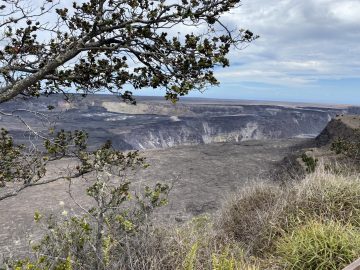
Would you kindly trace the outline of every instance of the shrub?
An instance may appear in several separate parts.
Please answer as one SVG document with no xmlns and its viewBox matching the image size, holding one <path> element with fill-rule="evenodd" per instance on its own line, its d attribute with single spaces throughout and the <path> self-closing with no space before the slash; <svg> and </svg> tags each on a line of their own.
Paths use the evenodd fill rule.
<svg viewBox="0 0 360 270">
<path fill-rule="evenodd" d="M 342 138 L 338 138 L 332 142 L 330 148 L 331 150 L 335 152 L 335 154 L 349 154 L 354 153 L 354 152 L 356 149 L 355 145 L 351 142 Z"/>
<path fill-rule="evenodd" d="M 312 157 L 307 155 L 306 153 L 303 153 L 301 157 L 306 167 L 306 172 L 309 173 L 313 173 L 315 171 L 318 161 L 318 159 Z"/>
<path fill-rule="evenodd" d="M 332 270 L 341 269 L 350 263 L 360 255 L 360 233 L 352 225 L 344 225 L 338 222 L 332 221 L 324 223 L 317 221 L 310 221 L 305 225 L 279 239 L 276 245 L 276 251 L 280 258 L 280 263 L 287 269 L 301 270 L 305 269 L 310 270 Z"/>
<path fill-rule="evenodd" d="M 360 228 L 360 180 L 356 175 L 348 176 L 336 175 L 323 170 L 320 166 L 314 173 L 309 175 L 301 182 L 282 188 L 271 185 L 262 185 L 252 188 L 246 188 L 226 205 L 221 213 L 217 223 L 218 234 L 235 239 L 250 255 L 258 256 L 265 258 L 272 254 L 274 249 L 274 243 L 284 235 L 291 233 L 299 227 L 312 220 L 335 221 L 345 225 L 350 224 L 355 227 Z"/>
<path fill-rule="evenodd" d="M 283 204 L 283 190 L 276 186 L 263 184 L 255 187 L 246 188 L 229 201 L 225 206 L 218 219 L 216 226 L 220 234 L 232 238 L 241 243 L 241 244 L 246 251 L 256 255 L 261 253 L 268 247 L 269 237 L 272 233 L 272 229 L 270 225 L 273 219 L 278 215 L 277 213 Z"/>
<path fill-rule="evenodd" d="M 294 193 L 287 201 L 286 205 L 282 214 L 282 221 L 287 220 L 286 224 L 280 225 L 283 227 L 296 226 L 309 220 L 314 219 L 331 220 L 338 221 L 344 224 L 350 223 L 354 226 L 360 227 L 360 179 L 356 176 L 347 176 L 335 175 L 331 173 L 323 171 L 319 169 L 316 173 L 307 177 L 302 183 L 298 184 L 288 191 Z M 296 222 L 292 226 L 291 222 Z"/>
<path fill-rule="evenodd" d="M 136 198 L 138 203 L 129 208 L 127 203 L 124 209 L 136 211 L 117 212 L 121 210 L 108 210 L 101 235 L 101 263 L 104 269 L 136 270 L 154 269 L 199 270 L 205 269 L 222 270 L 249 270 L 260 269 L 337 269 L 352 261 L 360 252 L 360 179 L 358 175 L 336 175 L 319 167 L 302 181 L 283 187 L 267 184 L 263 184 L 246 188 L 226 205 L 214 226 L 212 219 L 207 216 L 200 216 L 181 226 L 164 228 L 157 224 L 152 227 L 143 214 L 156 207 L 161 206 L 167 189 L 161 189 L 162 185 L 157 185 L 154 190 L 147 188 L 143 198 Z M 36 257 L 17 262 L 17 269 L 26 269 L 30 267 L 42 269 L 48 269 L 51 264 L 61 269 L 93 269 L 88 266 L 93 265 L 98 253 L 94 246 L 99 225 L 95 215 L 97 207 L 86 215 L 66 217 L 64 222 L 54 221 L 47 224 L 50 230 L 46 237 L 36 247 Z M 42 223 L 44 219 L 38 212 L 34 217 L 37 222 Z M 325 265 L 327 256 L 331 256 L 332 261 Z M 88 189 L 93 192 L 97 182 Z M 116 188 L 120 193 L 128 190 Z"/>
<path fill-rule="evenodd" d="M 132 267 L 131 255 L 135 255 L 129 252 L 131 239 L 137 239 L 146 235 L 149 226 L 148 217 L 155 209 L 167 203 L 168 186 L 158 183 L 152 188 L 145 186 L 143 191 L 131 188 L 131 182 L 125 177 L 130 173 L 147 166 L 142 157 L 136 152 L 122 153 L 112 148 L 109 142 L 91 154 L 82 153 L 86 158 L 82 167 L 94 168 L 94 179 L 88 179 L 90 183 L 86 189 L 86 193 L 92 200 L 91 208 L 86 208 L 73 199 L 82 211 L 81 213 L 68 216 L 67 211 L 63 211 L 63 218 L 50 217 L 45 221 L 41 214 L 36 211 L 34 218 L 36 222 L 44 225 L 46 232 L 43 238 L 33 246 L 32 255 L 24 260 L 20 260 L 14 263 L 10 261 L 10 265 L 19 265 L 16 269 L 26 269 L 25 265 L 34 264 L 33 269 L 95 269 L 99 270 L 106 269 L 140 269 Z M 71 178 L 68 192 L 71 198 L 74 198 L 71 191 Z M 143 269 L 150 269 L 146 265 Z"/>
<path fill-rule="evenodd" d="M 208 269 L 219 270 L 254 270 L 258 269 L 256 260 L 247 258 L 242 248 L 234 240 L 223 235 L 220 237 L 216 235 L 210 219 L 206 216 L 201 216 L 195 218 L 188 223 L 170 232 L 168 236 L 169 240 L 167 243 L 167 254 L 169 254 L 167 264 L 162 266 L 161 269 L 208 270 Z"/>
<path fill-rule="evenodd" d="M 350 140 L 350 139 L 343 138 L 341 137 L 337 138 L 332 142 L 330 146 L 330 150 L 334 152 L 337 156 L 337 161 L 341 163 L 350 167 L 358 173 L 360 170 L 360 135 L 359 130 L 355 130 L 354 134 L 356 137 Z"/>
<path fill-rule="evenodd" d="M 351 140 L 344 138 L 340 137 L 333 141 L 330 147 L 331 150 L 337 154 L 343 154 L 348 157 L 354 160 L 355 161 L 359 162 L 360 146 L 360 142 L 359 138 L 356 140 Z M 356 131 L 356 135 L 360 137 L 359 131 Z"/>
</svg>

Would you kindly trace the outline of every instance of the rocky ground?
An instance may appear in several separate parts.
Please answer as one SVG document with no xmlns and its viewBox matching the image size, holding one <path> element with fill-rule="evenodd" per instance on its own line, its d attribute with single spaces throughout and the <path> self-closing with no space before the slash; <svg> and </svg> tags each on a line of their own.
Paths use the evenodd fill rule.
<svg viewBox="0 0 360 270">
<path fill-rule="evenodd" d="M 8 113 L 12 112 L 25 121 L 35 130 L 39 132 L 43 131 L 47 134 L 46 130 L 53 124 L 58 129 L 73 130 L 78 128 L 86 131 L 90 134 L 89 145 L 96 146 L 107 140 L 111 140 L 116 148 L 121 150 L 138 149 L 151 149 L 173 147 L 179 145 L 190 145 L 205 144 L 217 142 L 236 142 L 250 140 L 281 139 L 297 137 L 314 137 L 322 131 L 330 120 L 338 114 L 359 113 L 359 109 L 355 107 L 308 104 L 254 102 L 238 100 L 231 101 L 206 99 L 181 99 L 176 105 L 158 98 L 139 98 L 136 106 L 126 104 L 112 96 L 100 96 L 96 95 L 83 99 L 78 99 L 71 103 L 64 102 L 61 96 L 54 96 L 50 99 L 43 98 L 28 100 L 17 100 L 1 105 L 0 110 Z M 31 134 L 26 133 L 27 129 L 17 117 L 0 116 L 0 127 L 6 127 L 17 140 L 28 144 Z M 51 112 L 47 109 L 48 105 L 55 107 Z"/>
<path fill-rule="evenodd" d="M 299 104 L 260 104 L 247 101 L 213 101 L 198 99 L 172 105 L 158 100 L 144 99 L 139 106 L 133 107 L 117 102 L 107 96 L 86 99 L 82 102 L 67 104 L 60 98 L 53 98 L 55 110 L 48 112 L 46 103 L 41 99 L 34 101 L 18 101 L 7 103 L 0 109 L 9 112 L 13 112 L 37 130 L 45 130 L 50 125 L 41 117 L 28 111 L 37 110 L 56 120 L 58 128 L 71 129 L 84 129 L 90 133 L 90 146 L 98 145 L 108 139 L 112 140 L 116 149 L 148 149 L 143 152 L 152 166 L 146 170 L 138 172 L 133 178 L 134 186 L 141 187 L 163 181 L 173 186 L 169 198 L 170 203 L 153 216 L 163 222 L 183 222 L 195 215 L 215 212 L 232 193 L 253 182 L 266 180 L 283 159 L 305 145 L 310 140 L 303 137 L 314 137 L 321 132 L 331 118 L 338 114 L 349 113 L 360 114 L 360 109 L 354 107 Z M 79 213 L 79 207 L 69 198 L 67 181 L 59 181 L 50 184 L 26 189 L 15 197 L 9 198 L 0 202 L 0 254 L 7 256 L 12 252 L 25 250 L 28 239 L 38 239 L 41 235 L 41 230 L 35 226 L 33 219 L 34 212 L 38 210 L 45 216 L 52 214 L 59 216 L 64 211 Z M 34 138 L 25 133 L 26 127 L 16 118 L 3 116 L 0 120 L 0 127 L 7 127 L 18 141 L 25 143 L 34 142 Z M 72 191 L 79 203 L 86 206 L 91 203 L 84 194 L 87 184 L 81 178 L 73 182 Z M 328 141 L 327 136 L 333 136 L 332 131 L 338 127 L 337 122 L 331 122 L 335 126 L 325 130 L 317 141 Z M 57 175 L 71 164 L 71 160 L 65 160 L 51 171 Z"/>
<path fill-rule="evenodd" d="M 193 146 L 184 146 L 160 150 L 148 150 L 143 153 L 151 165 L 148 169 L 138 172 L 134 178 L 134 186 L 142 186 L 160 181 L 174 185 L 169 197 L 170 203 L 155 215 L 163 222 L 179 222 L 184 221 L 195 215 L 214 212 L 233 192 L 252 182 L 261 181 L 267 178 L 269 173 L 283 157 L 292 152 L 307 140 L 301 139 L 289 139 L 287 140 L 251 141 L 236 143 L 221 143 Z M 46 216 L 52 213 L 60 216 L 64 209 L 70 212 L 79 212 L 79 208 L 70 198 L 68 192 L 68 185 L 66 181 L 61 181 L 49 184 L 30 188 L 13 197 L 0 202 L 0 253 L 6 255 L 10 252 L 24 250 L 29 239 L 37 239 L 41 232 L 32 219 L 36 210 Z M 84 190 L 87 184 L 78 178 L 73 184 L 72 191 L 78 202 L 85 205 L 90 203 L 84 194 Z M 71 161 L 66 161 L 60 166 L 64 168 Z M 60 170 L 54 169 L 58 175 Z M 65 202 L 63 207 L 60 203 Z"/>
</svg>

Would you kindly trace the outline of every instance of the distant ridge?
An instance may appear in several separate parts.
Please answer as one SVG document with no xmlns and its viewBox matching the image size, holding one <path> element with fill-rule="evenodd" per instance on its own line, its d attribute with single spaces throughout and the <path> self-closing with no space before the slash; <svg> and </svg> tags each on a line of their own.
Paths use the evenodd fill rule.
<svg viewBox="0 0 360 270">
<path fill-rule="evenodd" d="M 322 147 L 320 146 L 325 146 L 329 144 L 336 139 L 339 138 L 345 139 L 350 141 L 355 140 L 359 140 L 359 136 L 356 131 L 360 129 L 360 115 L 339 115 L 335 117 L 335 118 L 331 120 L 325 128 L 315 139 L 317 146 Z"/>
<path fill-rule="evenodd" d="M 178 103 L 193 104 L 195 103 L 200 104 L 213 104 L 236 105 L 271 105 L 276 106 L 297 107 L 301 108 L 304 107 L 309 107 L 346 109 L 351 107 L 356 108 L 355 110 L 360 112 L 360 106 L 356 106 L 349 104 L 335 104 L 327 103 L 305 102 L 288 101 L 266 100 L 235 99 L 216 98 L 202 97 L 187 97 L 181 97 Z M 81 100 L 86 103 L 88 102 L 101 101 L 122 101 L 120 97 L 112 94 L 104 94 L 98 93 L 94 94 L 90 94 L 84 98 L 81 94 L 73 93 L 69 95 L 75 97 L 77 101 Z M 138 102 L 152 102 L 167 103 L 171 104 L 171 102 L 167 100 L 162 96 L 148 96 L 134 95 L 134 96 Z M 46 97 L 43 95 L 38 98 L 31 98 L 30 100 L 34 101 L 38 99 L 44 100 L 47 99 L 51 104 L 51 100 L 55 98 L 56 100 L 63 99 L 64 96 L 61 94 L 54 94 L 50 97 Z M 21 101 L 29 98 L 20 97 L 15 100 Z"/>
</svg>

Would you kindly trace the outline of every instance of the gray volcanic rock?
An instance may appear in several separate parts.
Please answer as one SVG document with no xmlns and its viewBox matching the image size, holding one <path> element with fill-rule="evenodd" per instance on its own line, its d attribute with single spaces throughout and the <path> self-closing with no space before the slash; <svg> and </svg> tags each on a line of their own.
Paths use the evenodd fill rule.
<svg viewBox="0 0 360 270">
<path fill-rule="evenodd" d="M 276 169 L 273 174 L 278 180 L 286 182 L 293 180 L 300 179 L 306 174 L 308 168 L 302 157 L 304 154 L 308 157 L 312 158 L 324 166 L 330 168 L 336 168 L 340 165 L 346 165 L 346 170 L 350 171 L 356 162 L 352 157 L 349 157 L 341 153 L 337 153 L 332 150 L 332 144 L 335 140 L 339 139 L 347 141 L 351 143 L 356 143 L 360 141 L 360 115 L 338 115 L 330 121 L 319 135 L 313 140 L 311 140 L 298 147 L 299 151 L 285 157 L 279 164 L 279 168 Z"/>
<path fill-rule="evenodd" d="M 46 113 L 49 118 L 55 122 L 57 128 L 69 130 L 80 129 L 86 130 L 90 135 L 89 144 L 95 147 L 107 140 L 111 140 L 116 148 L 121 150 L 166 148 L 181 145 L 189 145 L 204 144 L 216 142 L 237 142 L 249 140 L 259 140 L 301 137 L 316 137 L 336 114 L 356 112 L 356 107 L 346 107 L 294 104 L 286 104 L 274 105 L 269 103 L 257 104 L 247 101 L 234 101 L 195 99 L 184 99 L 175 104 L 156 98 L 139 97 L 137 106 L 125 104 L 113 96 L 101 95 L 96 95 L 82 99 L 75 95 L 75 101 L 68 103 L 64 102 L 61 96 L 53 96 L 49 98 L 42 97 L 38 99 L 18 100 L 0 105 L 2 111 L 15 111 L 19 114 L 33 127 L 38 130 L 46 130 L 47 124 L 40 120 L 38 115 L 26 113 L 18 110 L 34 110 Z M 15 133 L 17 139 L 27 143 L 29 136 L 26 132 L 26 127 L 12 118 L 2 116 L 0 120 L 0 126 L 6 127 Z M 47 105 L 55 106 L 54 110 L 48 112 Z"/>
<path fill-rule="evenodd" d="M 129 177 L 132 183 L 132 187 L 143 189 L 145 185 L 151 186 L 158 182 L 167 183 L 173 186 L 169 196 L 169 204 L 157 212 L 153 217 L 167 223 L 172 223 L 178 221 L 185 221 L 194 216 L 205 213 L 211 213 L 218 209 L 230 194 L 253 182 L 260 181 L 267 177 L 268 173 L 282 158 L 296 149 L 298 145 L 307 140 L 301 139 L 293 139 L 289 140 L 251 141 L 236 143 L 221 143 L 191 146 L 182 146 L 166 149 L 145 150 L 142 154 L 147 157 L 147 162 L 151 165 L 148 169 L 139 171 L 134 175 Z M 0 206 L 0 254 L 8 255 L 12 251 L 20 252 L 26 249 L 29 239 L 39 239 L 42 232 L 33 219 L 36 209 L 44 216 L 53 214 L 59 217 L 64 209 L 71 214 L 82 212 L 68 195 L 68 181 L 62 180 L 50 184 L 31 187 L 13 197 L 1 201 Z M 74 180 L 71 190 L 77 202 L 88 207 L 91 203 L 85 191 L 89 183 L 80 178 Z M 63 160 L 50 171 L 49 175 L 60 175 L 63 170 L 67 169 L 72 160 Z M 60 201 L 64 202 L 64 206 L 60 205 Z"/>
<path fill-rule="evenodd" d="M 356 115 L 339 115 L 331 120 L 321 133 L 316 137 L 316 142 L 319 147 L 327 145 L 337 138 L 346 139 L 350 141 L 359 140 L 360 121 L 360 117 Z"/>
<path fill-rule="evenodd" d="M 141 188 L 159 181 L 174 184 L 170 197 L 170 204 L 157 213 L 156 217 L 167 222 L 181 221 L 202 213 L 216 211 L 230 192 L 234 192 L 253 181 L 266 177 L 284 157 L 292 153 L 307 141 L 304 137 L 316 137 L 336 114 L 348 113 L 349 107 L 342 107 L 295 104 L 258 104 L 246 101 L 227 101 L 196 99 L 186 99 L 175 105 L 153 98 L 138 98 L 138 106 L 131 106 L 120 102 L 112 96 L 90 96 L 86 99 L 71 103 L 64 102 L 61 96 L 55 96 L 50 99 L 44 98 L 12 101 L 1 105 L 0 110 L 7 112 L 15 112 L 36 130 L 45 132 L 49 125 L 48 120 L 55 121 L 56 127 L 68 130 L 83 129 L 90 133 L 90 144 L 93 148 L 109 139 L 113 141 L 114 146 L 119 149 L 150 149 L 143 152 L 152 166 L 145 171 L 140 171 L 132 181 Z M 7 254 L 8 250 L 23 250 L 26 244 L 26 234 L 33 240 L 41 236 L 40 232 L 36 229 L 33 219 L 34 210 L 38 210 L 45 215 L 53 213 L 58 215 L 65 209 L 71 213 L 78 213 L 79 210 L 67 194 L 68 182 L 59 180 L 48 185 L 31 187 L 22 192 L 18 196 L 4 200 L 0 205 L 0 253 Z M 9 129 L 19 142 L 36 141 L 17 118 L 1 116 L 0 125 Z M 79 179 L 72 188 L 77 200 L 84 205 L 89 203 L 84 190 L 87 184 Z M 46 112 L 46 119 L 38 113 L 29 113 L 22 110 Z M 63 160 L 62 165 L 65 171 L 71 161 Z M 49 172 L 58 175 L 62 171 L 56 168 Z M 46 110 L 48 105 L 54 105 L 55 109 L 51 111 Z M 58 205 L 60 201 L 65 201 L 65 206 Z M 187 144 L 192 146 L 178 146 Z M 171 147 L 167 149 L 155 149 Z"/>
</svg>

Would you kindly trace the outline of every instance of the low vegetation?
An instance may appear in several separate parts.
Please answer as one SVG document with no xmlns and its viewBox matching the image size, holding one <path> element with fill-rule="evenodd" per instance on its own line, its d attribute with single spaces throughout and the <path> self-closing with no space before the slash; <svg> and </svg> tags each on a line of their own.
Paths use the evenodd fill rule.
<svg viewBox="0 0 360 270">
<path fill-rule="evenodd" d="M 325 222 L 314 220 L 307 223 L 290 234 L 285 235 L 276 242 L 276 250 L 283 268 L 316 270 L 317 269 L 342 269 L 360 254 L 360 235 L 357 229 L 348 224 L 344 225 L 337 221 L 329 221 Z"/>
<path fill-rule="evenodd" d="M 86 192 L 93 202 L 89 207 L 81 206 L 71 194 L 72 177 L 65 177 L 69 183 L 69 194 L 81 211 L 69 215 L 65 210 L 58 216 L 47 217 L 38 212 L 34 213 L 34 221 L 45 230 L 43 239 L 31 244 L 29 255 L 21 258 L 7 258 L 5 269 L 28 270 L 50 269 L 59 270 L 104 269 L 143 270 L 147 269 L 220 270 L 290 269 L 341 269 L 360 256 L 360 173 L 340 164 L 336 166 L 324 165 L 315 158 L 303 154 L 302 159 L 308 169 L 306 177 L 302 180 L 279 184 L 275 182 L 257 183 L 238 192 L 231 197 L 216 216 L 200 216 L 181 226 L 165 226 L 150 217 L 153 211 L 167 203 L 168 186 L 158 183 L 152 188 L 146 187 L 142 190 L 135 190 L 127 178 L 128 174 L 149 166 L 137 151 L 124 153 L 114 150 L 109 142 L 94 151 L 88 151 L 86 144 L 87 135 L 80 132 L 70 133 L 62 132 L 55 134 L 54 141 L 45 141 L 43 155 L 38 155 L 37 172 L 21 170 L 12 164 L 22 164 L 28 156 L 20 154 L 23 146 L 16 146 L 7 132 L 2 129 L 3 160 L 0 164 L 3 172 L 0 176 L 0 182 L 3 186 L 17 178 L 28 181 L 24 188 L 31 183 L 37 184 L 43 172 L 43 163 L 74 152 L 79 161 L 76 169 L 88 185 Z M 359 148 L 336 140 L 331 147 L 336 154 L 343 154 L 357 162 L 356 155 L 351 157 L 349 150 Z"/>
<path fill-rule="evenodd" d="M 282 269 L 341 269 L 360 256 L 360 176 L 355 174 L 345 175 L 330 171 L 319 165 L 313 173 L 309 174 L 303 181 L 284 187 L 277 186 L 273 183 L 266 183 L 247 188 L 229 199 L 217 217 L 200 216 L 181 226 L 175 227 L 162 227 L 144 219 L 139 223 L 129 223 L 132 227 L 127 228 L 124 219 L 113 226 L 107 224 L 102 240 L 101 263 L 90 243 L 96 243 L 96 224 L 91 223 L 91 217 L 63 217 L 62 222 L 46 221 L 38 214 L 34 216 L 39 223 L 47 224 L 48 232 L 42 241 L 33 246 L 33 256 L 20 260 L 7 262 L 11 269 L 91 269 L 95 264 L 97 269 L 182 269 L 186 270 L 199 269 L 229 270 Z M 141 211 L 136 213 L 141 217 Z"/>
<path fill-rule="evenodd" d="M 339 137 L 334 140 L 331 145 L 330 149 L 339 157 L 341 157 L 341 160 L 346 164 L 351 164 L 351 165 L 355 170 L 359 171 L 360 169 L 360 139 L 355 139 L 351 140 L 341 137 Z M 354 130 L 354 136 L 356 136 L 356 138 L 360 138 L 360 135 L 359 130 Z"/>
<path fill-rule="evenodd" d="M 281 265 L 280 269 L 338 269 L 360 256 L 360 252 L 355 248 L 347 248 L 353 247 L 359 234 L 360 188 L 360 179 L 358 175 L 342 175 L 330 172 L 319 166 L 316 171 L 308 176 L 301 182 L 285 188 L 281 188 L 271 185 L 266 185 L 250 189 L 239 195 L 226 206 L 218 225 L 222 232 L 232 236 L 237 242 L 247 249 L 247 254 L 256 256 L 264 262 L 274 260 Z M 326 267 L 317 263 L 320 259 L 314 263 L 313 268 L 304 265 L 309 260 L 303 253 L 297 257 L 303 260 L 294 265 L 294 261 L 290 261 L 289 254 L 296 254 L 307 242 L 314 243 L 321 240 L 321 231 L 328 232 L 329 226 L 333 228 L 335 234 L 342 238 L 337 245 L 329 245 L 325 242 L 319 243 L 318 247 L 325 246 L 330 249 L 325 251 L 324 256 L 332 252 L 338 255 L 333 257 L 334 262 L 323 256 L 322 260 L 327 261 Z M 331 241 L 332 234 L 322 239 Z M 348 250 L 344 256 L 342 256 L 341 250 Z M 286 268 L 281 262 L 287 261 Z M 283 252 L 285 245 L 288 253 Z M 300 267 L 296 267 L 302 263 L 305 263 Z M 319 250 L 318 257 L 322 254 Z M 348 237 L 350 233 L 354 237 Z M 349 234 L 344 233 L 349 230 Z M 299 242 L 301 237 L 303 242 Z"/>
<path fill-rule="evenodd" d="M 318 161 L 318 159 L 312 157 L 307 155 L 306 153 L 303 153 L 301 157 L 306 167 L 306 171 L 307 173 L 311 173 L 315 171 Z"/>
</svg>

